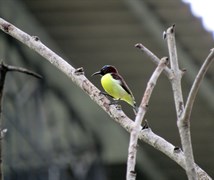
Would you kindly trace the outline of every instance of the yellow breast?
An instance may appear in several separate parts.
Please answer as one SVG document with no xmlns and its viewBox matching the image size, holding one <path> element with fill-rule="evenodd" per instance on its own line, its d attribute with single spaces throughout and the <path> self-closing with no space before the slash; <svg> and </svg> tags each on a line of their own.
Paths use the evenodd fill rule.
<svg viewBox="0 0 214 180">
<path fill-rule="evenodd" d="M 108 74 L 104 75 L 101 79 L 101 83 L 105 91 L 115 99 L 118 100 L 118 99 L 126 101 L 127 103 L 133 106 L 134 103 L 133 98 L 131 95 L 126 92 L 120 84 L 120 81 L 115 79 L 110 75 L 112 74 Z"/>
</svg>

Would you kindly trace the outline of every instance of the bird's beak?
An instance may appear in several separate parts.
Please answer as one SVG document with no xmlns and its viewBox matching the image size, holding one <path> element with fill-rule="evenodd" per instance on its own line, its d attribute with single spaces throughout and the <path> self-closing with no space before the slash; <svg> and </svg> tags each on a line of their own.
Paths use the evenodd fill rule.
<svg viewBox="0 0 214 180">
<path fill-rule="evenodd" d="M 102 73 L 99 71 L 94 73 L 90 76 L 92 76 L 97 75 Z"/>
</svg>

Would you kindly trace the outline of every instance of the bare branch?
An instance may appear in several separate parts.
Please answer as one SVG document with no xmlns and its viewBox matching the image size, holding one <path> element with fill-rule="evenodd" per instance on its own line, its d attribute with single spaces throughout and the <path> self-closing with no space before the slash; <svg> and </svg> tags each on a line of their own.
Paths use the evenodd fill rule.
<svg viewBox="0 0 214 180">
<path fill-rule="evenodd" d="M 83 72 L 79 74 L 79 69 L 75 69 L 59 56 L 52 51 L 39 41 L 38 38 L 33 37 L 22 31 L 6 21 L 0 17 L 0 29 L 6 33 L 17 39 L 35 51 L 63 72 L 77 85 L 85 92 L 103 109 L 104 109 L 107 114 L 129 132 L 132 130 L 135 125 L 133 121 L 126 116 L 123 111 L 115 109 L 115 106 L 109 106 L 110 102 L 104 95 L 100 95 L 100 91 L 83 75 Z M 184 158 L 184 154 L 182 152 L 178 153 L 174 153 L 174 146 L 162 138 L 153 133 L 150 129 L 145 129 L 140 131 L 139 138 L 140 139 L 162 152 L 176 162 L 182 167 L 186 169 Z M 197 166 L 196 171 L 197 169 L 197 174 L 201 174 L 201 176 L 207 179 L 211 179 L 201 168 Z"/>
<path fill-rule="evenodd" d="M 75 69 L 71 66 L 63 59 L 60 57 L 55 53 L 48 48 L 40 41 L 39 37 L 35 36 L 31 36 L 17 28 L 13 25 L 1 18 L 0 19 L 0 29 L 6 33 L 9 34 L 35 51 L 45 58 L 52 64 L 56 66 L 58 68 L 63 72 L 67 74 L 74 73 Z M 59 65 L 60 63 L 60 67 Z"/>
<path fill-rule="evenodd" d="M 205 60 L 203 64 L 194 81 L 189 94 L 187 100 L 185 107 L 184 113 L 183 116 L 183 120 L 185 121 L 189 121 L 193 105 L 194 104 L 197 93 L 203 79 L 208 69 L 214 60 L 214 49 L 211 49 L 211 51 L 207 58 Z"/>
<path fill-rule="evenodd" d="M 8 71 L 14 71 L 19 72 L 33 76 L 37 78 L 42 79 L 42 76 L 37 73 L 34 72 L 24 68 L 12 66 L 11 65 L 7 65 Z"/>
<path fill-rule="evenodd" d="M 36 73 L 32 71 L 21 67 L 13 66 L 5 64 L 2 62 L 0 65 L 0 66 L 5 68 L 6 71 L 14 71 L 19 72 L 33 76 L 37 78 L 42 79 L 42 76 L 37 73 Z"/>
<path fill-rule="evenodd" d="M 128 180 L 135 180 L 136 178 L 135 168 L 137 152 L 137 144 L 139 133 L 142 127 L 141 126 L 143 120 L 146 113 L 149 101 L 154 88 L 159 77 L 161 73 L 167 64 L 168 60 L 169 59 L 165 57 L 160 60 L 158 65 L 154 72 L 153 73 L 149 81 L 148 82 L 147 87 L 144 94 L 135 119 L 135 125 L 131 132 L 130 137 L 129 147 L 128 152 L 127 169 L 127 173 L 126 178 Z"/>
<path fill-rule="evenodd" d="M 182 120 L 182 116 L 184 111 L 184 104 L 181 86 L 181 79 L 183 74 L 181 70 L 179 68 L 177 54 L 175 38 L 175 25 L 169 27 L 166 32 L 166 37 L 169 51 L 171 70 L 173 71 L 174 75 L 173 79 L 171 81 L 173 92 L 177 116 L 177 125 L 178 127 L 181 140 L 182 147 L 184 152 L 186 165 L 186 172 L 189 180 L 196 180 L 197 178 L 193 154 L 191 139 L 190 130 L 190 126 L 189 122 L 185 122 Z"/>
<path fill-rule="evenodd" d="M 159 58 L 148 49 L 142 44 L 140 43 L 138 43 L 134 46 L 139 49 L 147 55 L 151 60 L 151 61 L 157 65 L 159 64 L 160 60 Z M 172 79 L 173 75 L 170 69 L 168 69 L 170 68 L 166 66 L 164 69 L 164 73 L 166 74 L 169 79 Z"/>
<path fill-rule="evenodd" d="M 152 61 L 154 63 L 157 65 L 159 64 L 160 59 L 148 49 L 142 44 L 140 43 L 138 43 L 134 46 L 139 49 L 147 55 Z M 166 67 L 165 69 L 169 69 L 168 70 L 170 73 L 170 69 Z"/>
<path fill-rule="evenodd" d="M 166 33 L 166 37 L 169 51 L 169 57 L 171 69 L 173 74 L 173 78 L 171 80 L 175 104 L 177 114 L 177 118 L 178 120 L 181 116 L 183 112 L 184 108 L 184 104 L 182 92 L 181 85 L 181 79 L 183 74 L 181 70 L 179 69 L 178 62 L 176 46 L 175 37 L 175 26 L 171 26 L 171 27 L 167 29 Z"/>
</svg>

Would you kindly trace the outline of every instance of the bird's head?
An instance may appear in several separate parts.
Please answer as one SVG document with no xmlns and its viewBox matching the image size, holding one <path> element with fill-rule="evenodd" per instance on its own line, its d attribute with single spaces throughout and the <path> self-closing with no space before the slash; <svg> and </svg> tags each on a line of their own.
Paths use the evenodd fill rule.
<svg viewBox="0 0 214 180">
<path fill-rule="evenodd" d="M 106 65 L 102 67 L 100 71 L 93 73 L 92 76 L 99 74 L 102 76 L 108 73 L 118 73 L 116 68 L 114 66 L 108 65 Z"/>
</svg>

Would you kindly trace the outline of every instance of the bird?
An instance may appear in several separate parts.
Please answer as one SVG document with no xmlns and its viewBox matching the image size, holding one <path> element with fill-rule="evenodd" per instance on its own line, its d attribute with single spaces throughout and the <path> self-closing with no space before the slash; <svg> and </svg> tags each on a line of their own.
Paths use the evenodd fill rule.
<svg viewBox="0 0 214 180">
<path fill-rule="evenodd" d="M 122 100 L 132 106 L 135 113 L 136 114 L 138 109 L 136 103 L 135 99 L 131 91 L 121 75 L 119 74 L 117 69 L 114 66 L 110 65 L 104 65 L 101 69 L 101 70 L 92 74 L 92 76 L 97 75 L 101 75 L 101 84 L 106 93 L 102 93 L 102 94 L 107 95 L 113 98 L 117 102 L 118 100 Z"/>
</svg>

